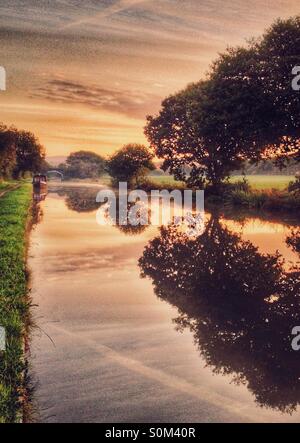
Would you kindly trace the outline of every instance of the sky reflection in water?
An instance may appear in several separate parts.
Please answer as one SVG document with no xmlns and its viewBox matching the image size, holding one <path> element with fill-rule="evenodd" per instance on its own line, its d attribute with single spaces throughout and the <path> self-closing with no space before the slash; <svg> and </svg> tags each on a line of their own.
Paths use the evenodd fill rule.
<svg viewBox="0 0 300 443">
<path fill-rule="evenodd" d="M 291 328 L 300 324 L 299 297 L 300 273 L 297 265 L 300 240 L 296 221 L 266 221 L 258 217 L 243 217 L 239 215 L 208 214 L 204 233 L 195 239 L 187 237 L 175 227 L 156 228 L 152 226 L 129 230 L 116 226 L 99 226 L 96 222 L 95 189 L 62 188 L 48 195 L 41 205 L 44 215 L 33 235 L 32 258 L 34 301 L 38 302 L 37 317 L 42 317 L 41 325 L 57 342 L 55 352 L 44 337 L 34 338 L 33 347 L 36 352 L 34 367 L 42 387 L 37 393 L 38 400 L 48 412 L 67 420 L 75 417 L 81 406 L 68 404 L 76 389 L 76 383 L 65 386 L 63 374 L 72 359 L 71 372 L 79 371 L 83 380 L 93 384 L 93 393 L 85 392 L 85 402 L 97 402 L 93 417 L 86 411 L 81 419 L 104 421 L 106 412 L 113 421 L 144 419 L 190 421 L 222 421 L 247 420 L 264 421 L 299 420 L 300 385 L 299 354 L 291 349 Z M 55 383 L 61 385 L 60 396 L 67 401 L 58 407 L 55 401 L 56 395 L 44 384 L 52 379 L 48 365 L 55 366 Z M 111 364 L 116 365 L 116 379 L 97 371 L 97 352 L 105 355 L 102 371 Z M 121 367 L 132 375 L 125 388 L 121 381 Z M 150 382 L 153 402 L 142 397 Z M 65 359 L 58 353 L 67 348 L 68 352 Z M 104 406 L 103 385 L 108 391 Z M 79 344 L 71 341 L 80 334 Z M 120 396 L 116 407 L 116 388 Z M 74 358 L 79 369 L 74 369 Z"/>
</svg>

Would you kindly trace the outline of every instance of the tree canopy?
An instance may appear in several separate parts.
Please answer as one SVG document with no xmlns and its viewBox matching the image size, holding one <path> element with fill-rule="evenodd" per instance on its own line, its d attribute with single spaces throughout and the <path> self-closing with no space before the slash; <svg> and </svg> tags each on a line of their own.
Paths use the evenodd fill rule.
<svg viewBox="0 0 300 443">
<path fill-rule="evenodd" d="M 274 141 L 275 153 L 280 157 L 293 155 L 300 161 L 300 121 L 299 117 L 300 113 L 300 92 L 296 91 L 292 88 L 293 72 L 293 68 L 300 65 L 300 16 L 284 20 L 277 20 L 264 35 L 258 47 L 258 51 L 260 55 L 260 66 L 259 64 L 261 78 L 264 79 L 264 93 L 270 97 L 273 105 L 273 113 L 271 119 L 276 128 Z"/>
<path fill-rule="evenodd" d="M 82 179 L 87 178 L 97 178 L 101 176 L 105 171 L 105 159 L 101 156 L 93 152 L 81 150 L 76 152 L 71 153 L 66 160 L 65 165 L 60 165 L 60 167 L 66 175 L 72 178 L 78 178 Z"/>
<path fill-rule="evenodd" d="M 205 181 L 216 187 L 229 176 L 232 171 L 239 168 L 246 159 L 255 162 L 263 158 L 281 158 L 291 154 L 299 155 L 300 125 L 299 117 L 300 107 L 300 94 L 292 89 L 292 69 L 300 61 L 300 17 L 287 20 L 278 20 L 259 40 L 249 42 L 246 47 L 230 48 L 213 63 L 210 73 L 205 80 L 190 85 L 182 91 L 163 100 L 158 116 L 148 116 L 145 133 L 155 154 L 163 160 L 162 168 L 174 174 L 177 179 L 186 181 L 190 185 L 203 186 Z M 188 166 L 190 173 L 186 172 Z"/>
<path fill-rule="evenodd" d="M 253 91 L 246 88 L 234 88 L 231 84 L 227 83 L 225 88 L 222 82 L 215 79 L 204 81 L 190 85 L 183 91 L 163 101 L 162 108 L 158 117 L 149 117 L 145 132 L 157 156 L 164 159 L 163 170 L 169 169 L 178 180 L 183 180 L 193 186 L 203 186 L 205 179 L 216 187 L 229 176 L 232 171 L 240 168 L 245 159 L 259 159 L 261 149 L 263 128 L 257 112 L 257 102 L 252 99 Z M 244 114 L 239 111 L 238 103 L 248 101 L 248 110 L 251 109 L 251 126 L 248 118 L 249 126 L 244 128 Z M 264 103 L 265 110 L 268 104 Z M 255 129 L 251 133 L 251 127 Z M 189 167 L 189 174 L 186 172 Z M 253 89 L 258 86 L 254 85 Z"/>
<path fill-rule="evenodd" d="M 4 125 L 0 124 L 0 178 L 9 178 L 12 174 L 16 166 L 16 158 L 15 139 L 14 132 L 8 128 Z"/>
<path fill-rule="evenodd" d="M 45 162 L 45 152 L 43 147 L 35 136 L 35 135 L 27 131 L 21 131 L 13 127 L 8 127 L 0 123 L 0 176 L 7 178 L 13 175 L 16 177 L 22 176 L 26 172 L 36 172 L 42 169 Z"/>
<path fill-rule="evenodd" d="M 239 126 L 242 131 L 247 131 L 252 138 L 258 129 L 260 136 L 258 140 L 265 156 L 282 158 L 292 154 L 299 159 L 300 124 L 299 118 L 300 108 L 300 94 L 292 88 L 293 68 L 299 64 L 300 56 L 300 16 L 286 20 L 277 20 L 264 34 L 259 40 L 250 42 L 245 49 L 238 48 L 229 50 L 214 63 L 211 76 L 215 80 L 223 85 L 223 90 L 227 90 L 226 85 L 231 85 L 233 95 L 237 94 L 239 89 L 244 88 L 249 92 L 249 99 L 237 101 L 238 111 L 244 115 L 244 122 Z M 252 109 L 256 110 L 253 121 L 252 117 Z M 252 107 L 251 102 L 256 102 L 256 107 Z"/>
<path fill-rule="evenodd" d="M 32 133 L 28 131 L 19 131 L 15 130 L 16 166 L 13 174 L 18 177 L 28 171 L 31 172 L 38 172 L 43 168 L 45 159 L 45 152 L 44 148 L 40 143 L 36 136 Z"/>
<path fill-rule="evenodd" d="M 146 173 L 147 171 L 155 169 L 153 161 L 154 154 L 144 145 L 136 144 L 129 144 L 126 145 L 111 156 L 108 162 L 108 170 L 110 175 L 117 181 L 125 181 L 129 183 L 138 185 Z"/>
</svg>

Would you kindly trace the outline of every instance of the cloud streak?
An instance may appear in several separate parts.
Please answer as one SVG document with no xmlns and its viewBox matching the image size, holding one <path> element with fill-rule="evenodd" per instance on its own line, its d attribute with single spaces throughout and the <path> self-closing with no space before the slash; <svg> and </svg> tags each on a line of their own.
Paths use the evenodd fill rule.
<svg viewBox="0 0 300 443">
<path fill-rule="evenodd" d="M 112 112 L 122 113 L 131 117 L 144 118 L 146 114 L 152 110 L 154 105 L 158 105 L 160 101 L 159 97 L 152 94 L 121 89 L 111 89 L 94 86 L 85 85 L 81 83 L 66 80 L 54 79 L 45 84 L 44 86 L 37 89 L 30 97 L 40 98 L 67 104 L 84 105 L 99 109 L 103 109 Z"/>
<path fill-rule="evenodd" d="M 51 154 L 66 153 L 76 145 L 89 145 L 100 153 L 111 152 L 112 147 L 131 141 L 144 142 L 143 130 L 145 114 L 157 113 L 162 98 L 181 89 L 191 82 L 200 80 L 208 70 L 211 62 L 228 46 L 242 45 L 246 38 L 258 36 L 278 17 L 286 18 L 300 12 L 299 0 L 254 0 L 250 3 L 243 0 L 158 0 L 68 0 L 55 0 L 39 2 L 35 0 L 0 0 L 0 65 L 7 67 L 8 89 L 1 97 L 0 120 L 34 130 Z M 115 125 L 114 130 L 106 126 L 107 119 Z"/>
</svg>

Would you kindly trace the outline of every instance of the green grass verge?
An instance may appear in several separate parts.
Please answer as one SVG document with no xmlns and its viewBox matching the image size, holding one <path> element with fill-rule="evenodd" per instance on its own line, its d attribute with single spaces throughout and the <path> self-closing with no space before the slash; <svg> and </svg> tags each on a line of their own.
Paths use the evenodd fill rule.
<svg viewBox="0 0 300 443">
<path fill-rule="evenodd" d="M 29 210 L 31 202 L 31 186 L 23 182 L 19 188 L 9 192 L 0 199 L 0 324 L 6 329 L 6 351 L 0 351 L 0 422 L 7 423 L 19 421 L 21 417 L 21 399 L 23 391 L 23 378 L 25 367 L 24 348 L 24 337 L 28 316 L 29 304 L 27 300 L 27 278 L 25 265 L 26 255 L 26 232 Z"/>
</svg>

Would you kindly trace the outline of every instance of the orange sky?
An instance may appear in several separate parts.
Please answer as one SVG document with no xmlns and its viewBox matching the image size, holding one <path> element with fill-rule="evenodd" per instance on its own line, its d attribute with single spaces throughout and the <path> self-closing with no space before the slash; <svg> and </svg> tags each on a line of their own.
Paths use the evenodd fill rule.
<svg viewBox="0 0 300 443">
<path fill-rule="evenodd" d="M 49 156 L 63 156 L 76 149 L 90 149 L 105 155 L 110 153 L 127 142 L 145 142 L 143 131 L 146 114 L 158 112 L 160 101 L 166 96 L 203 77 L 213 59 L 228 45 L 240 44 L 252 36 L 258 36 L 278 17 L 286 17 L 300 13 L 300 0 L 199 0 L 105 0 L 80 2 L 75 0 L 54 0 L 47 2 L 12 0 L 0 0 L 0 63 L 7 71 L 7 92 L 0 92 L 0 121 L 33 131 L 46 147 Z"/>
</svg>

